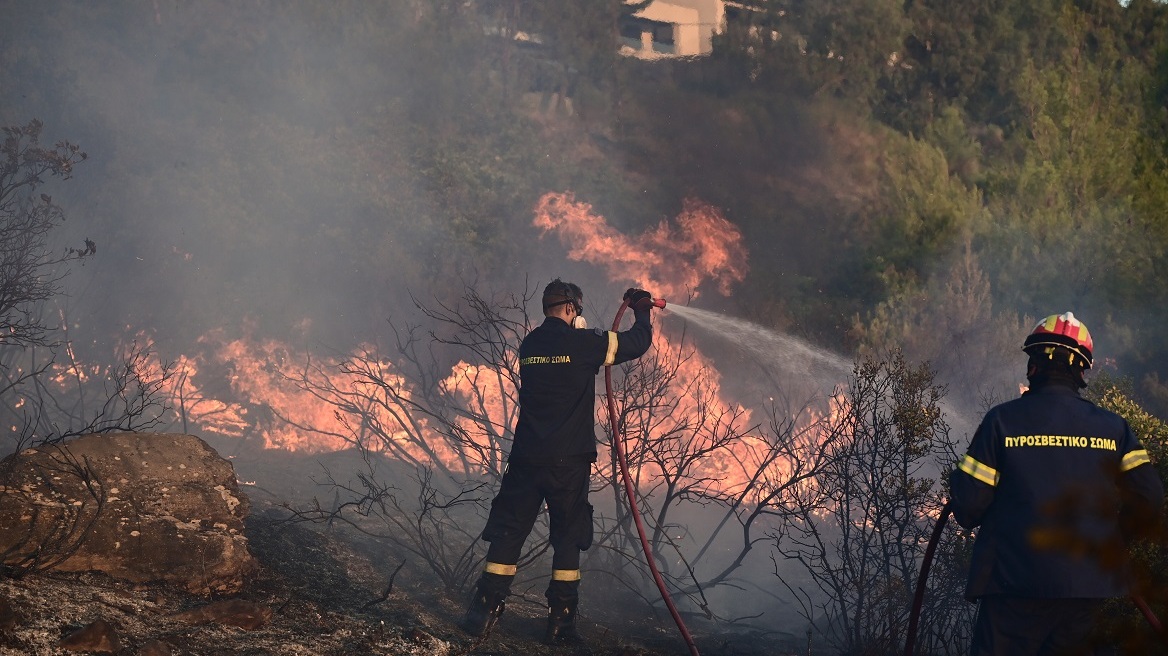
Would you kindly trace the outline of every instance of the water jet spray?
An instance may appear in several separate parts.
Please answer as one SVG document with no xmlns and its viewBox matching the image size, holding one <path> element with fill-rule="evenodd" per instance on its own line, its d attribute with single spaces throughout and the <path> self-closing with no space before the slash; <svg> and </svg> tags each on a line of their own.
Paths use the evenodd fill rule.
<svg viewBox="0 0 1168 656">
<path fill-rule="evenodd" d="M 790 375 L 793 379 L 813 382 L 819 391 L 830 393 L 853 372 L 853 364 L 850 359 L 814 345 L 802 339 L 776 331 L 754 323 L 707 310 L 674 304 L 669 306 L 669 310 L 688 322 L 748 354 L 752 360 L 770 371 L 780 371 Z"/>
</svg>

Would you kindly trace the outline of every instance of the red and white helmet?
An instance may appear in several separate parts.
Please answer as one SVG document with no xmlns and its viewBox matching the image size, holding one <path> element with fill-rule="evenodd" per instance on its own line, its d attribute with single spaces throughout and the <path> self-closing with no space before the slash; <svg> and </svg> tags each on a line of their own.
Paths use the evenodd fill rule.
<svg viewBox="0 0 1168 656">
<path fill-rule="evenodd" d="M 1038 323 L 1025 341 L 1022 350 L 1033 356 L 1042 353 L 1052 357 L 1057 346 L 1070 352 L 1071 364 L 1076 364 L 1085 369 L 1090 369 L 1092 362 L 1093 341 L 1087 327 L 1069 311 L 1059 315 L 1050 315 Z"/>
</svg>

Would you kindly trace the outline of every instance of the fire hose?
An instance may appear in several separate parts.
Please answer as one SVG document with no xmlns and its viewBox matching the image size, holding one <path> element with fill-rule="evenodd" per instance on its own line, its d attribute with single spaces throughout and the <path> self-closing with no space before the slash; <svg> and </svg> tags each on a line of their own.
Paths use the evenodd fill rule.
<svg viewBox="0 0 1168 656">
<path fill-rule="evenodd" d="M 910 612 L 904 652 L 905 656 L 913 656 L 914 651 L 919 619 L 922 609 L 927 579 L 931 564 L 944 529 L 951 512 L 951 501 L 947 500 L 942 507 L 940 514 L 936 522 L 924 555 Z M 1166 634 L 1160 621 L 1142 596 L 1134 593 L 1131 598 L 1146 620 L 1159 637 L 1168 642 L 1168 634 Z"/>
<path fill-rule="evenodd" d="M 612 366 L 608 364 L 605 368 L 605 384 L 613 447 L 617 454 L 619 466 L 631 514 L 633 518 L 645 557 L 655 583 L 692 656 L 699 656 L 699 652 L 693 639 L 683 621 L 666 587 L 665 581 L 656 565 L 637 504 L 636 493 L 630 474 L 625 450 L 623 433 L 619 430 L 619 426 L 612 386 L 611 372 Z M 612 330 L 617 332 L 622 317 L 628 305 L 627 298 L 617 311 Z M 666 305 L 665 299 L 654 299 L 653 306 L 663 309 Z"/>
<path fill-rule="evenodd" d="M 912 605 L 910 613 L 905 646 L 905 656 L 913 656 L 919 619 L 922 608 L 928 574 L 937 547 L 951 511 L 951 502 L 947 500 L 942 507 L 940 514 L 935 524 L 923 558 Z"/>
</svg>

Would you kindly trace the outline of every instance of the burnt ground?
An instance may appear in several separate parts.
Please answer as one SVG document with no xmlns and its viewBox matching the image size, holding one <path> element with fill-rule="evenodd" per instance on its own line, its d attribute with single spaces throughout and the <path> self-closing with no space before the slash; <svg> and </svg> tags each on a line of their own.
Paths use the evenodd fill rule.
<svg viewBox="0 0 1168 656">
<path fill-rule="evenodd" d="M 214 623 L 191 626 L 173 615 L 215 601 L 160 585 L 134 585 L 97 574 L 36 574 L 17 579 L 0 579 L 0 597 L 9 600 L 13 613 L 0 619 L 0 656 L 71 654 L 58 646 L 61 638 L 100 618 L 112 625 L 122 643 L 118 655 L 157 654 L 146 647 L 153 639 L 174 655 L 225 656 L 301 655 L 533 655 L 660 656 L 689 653 L 668 616 L 653 618 L 645 607 L 588 609 L 582 602 L 580 627 L 585 643 L 571 647 L 547 647 L 540 643 L 546 611 L 542 595 L 526 593 L 509 599 L 507 610 L 495 631 L 485 642 L 468 637 L 456 625 L 463 612 L 463 601 L 446 595 L 408 567 L 393 575 L 400 560 L 384 556 L 384 548 L 368 539 L 310 525 L 283 523 L 275 511 L 254 509 L 247 528 L 252 551 L 263 569 L 233 598 L 254 602 L 271 610 L 271 620 L 253 631 Z M 712 632 L 691 627 L 701 653 L 710 656 L 749 656 L 792 653 L 790 638 L 749 632 Z M 383 595 L 392 575 L 394 583 L 388 596 Z"/>
</svg>

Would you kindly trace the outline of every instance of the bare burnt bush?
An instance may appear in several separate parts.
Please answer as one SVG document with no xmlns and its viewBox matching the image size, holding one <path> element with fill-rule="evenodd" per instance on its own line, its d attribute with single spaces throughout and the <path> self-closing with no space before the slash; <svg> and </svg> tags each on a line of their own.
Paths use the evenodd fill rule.
<svg viewBox="0 0 1168 656">
<path fill-rule="evenodd" d="M 59 349 L 36 347 L 21 349 L 0 349 L 0 385 L 5 385 L 5 393 L 0 395 L 0 418 L 9 428 L 9 451 L 18 451 L 31 446 L 63 443 L 74 437 L 95 433 L 134 432 L 152 429 L 165 421 L 170 411 L 165 392 L 173 372 L 171 365 L 160 361 L 149 347 L 134 342 L 125 347 L 115 364 L 92 365 L 81 362 L 66 341 Z"/>
<path fill-rule="evenodd" d="M 779 577 L 802 604 L 804 617 L 828 637 L 843 654 L 881 654 L 898 652 L 904 641 L 917 574 L 930 532 L 944 502 L 943 476 L 956 459 L 956 448 L 939 405 L 945 390 L 934 384 L 933 374 L 927 365 L 912 367 L 896 351 L 883 359 L 868 358 L 856 364 L 847 389 L 837 398 L 838 408 L 827 428 L 830 434 L 826 465 L 773 536 L 776 556 L 799 564 L 817 589 L 807 590 Z M 918 644 L 922 653 L 960 653 L 966 646 L 973 607 L 962 600 L 969 536 L 949 528 L 929 584 Z"/>
<path fill-rule="evenodd" d="M 39 145 L 43 124 L 34 118 L 26 126 L 2 127 L 3 141 L 0 145 L 0 345 L 25 347 L 36 345 L 46 346 L 55 342 L 53 326 L 47 324 L 39 312 L 40 304 L 58 295 L 65 270 L 60 266 L 72 259 L 91 254 L 97 246 L 54 252 L 49 248 L 49 234 L 66 219 L 62 209 L 53 203 L 51 196 L 37 192 L 48 176 L 66 180 L 71 177 L 74 166 L 88 158 L 77 146 L 61 140 L 50 149 Z"/>
<path fill-rule="evenodd" d="M 791 511 L 790 504 L 824 465 L 827 445 L 820 438 L 818 416 L 806 405 L 792 413 L 772 405 L 764 422 L 755 422 L 751 411 L 721 398 L 716 374 L 683 339 L 679 347 L 658 347 L 641 359 L 621 366 L 623 375 L 615 382 L 613 392 L 619 432 L 615 439 L 623 439 L 630 473 L 637 493 L 637 505 L 649 528 L 647 537 L 655 559 L 674 592 L 688 600 L 690 608 L 713 620 L 734 621 L 712 608 L 706 593 L 720 586 L 740 588 L 749 584 L 736 576 L 757 544 L 768 542 L 768 527 Z M 601 486 L 611 494 L 617 516 L 604 525 L 598 544 L 599 570 L 655 607 L 661 603 L 650 577 L 620 479 L 611 423 L 604 421 L 604 440 L 610 457 L 599 466 Z M 696 514 L 715 517 L 712 523 L 695 521 Z"/>
<path fill-rule="evenodd" d="M 76 166 L 88 158 L 76 145 L 62 140 L 51 147 L 40 146 L 42 123 L 34 119 L 24 126 L 2 128 L 4 138 L 0 148 L 0 421 L 9 442 L 6 450 L 18 450 L 34 444 L 59 443 L 80 434 L 118 430 L 136 430 L 153 425 L 166 411 L 158 395 L 170 373 L 168 365 L 154 366 L 148 349 L 134 345 L 124 351 L 117 366 L 91 367 L 79 363 L 69 339 L 64 311 L 51 312 L 71 261 L 95 255 L 97 244 L 87 238 L 82 248 L 51 249 L 50 234 L 65 221 L 65 214 L 49 195 L 39 191 L 49 177 L 68 181 Z"/>
<path fill-rule="evenodd" d="M 370 345 L 331 364 L 309 361 L 292 380 L 297 386 L 333 408 L 335 421 L 330 427 L 300 425 L 300 429 L 339 438 L 362 455 L 363 471 L 338 475 L 326 471 L 323 483 L 335 499 L 329 508 L 319 503 L 295 510 L 293 519 L 343 523 L 395 545 L 435 575 L 451 595 L 462 591 L 481 569 L 483 553 L 477 542 L 490 497 L 501 479 L 518 409 L 518 344 L 531 326 L 525 309 L 535 292 L 485 296 L 468 287 L 459 305 L 415 303 L 433 329 L 391 324 L 392 346 L 384 350 Z M 538 536 L 523 563 L 547 547 Z"/>
<path fill-rule="evenodd" d="M 342 480 L 326 470 L 322 484 L 335 492 L 333 506 L 325 508 L 317 500 L 306 507 L 285 506 L 292 512 L 289 522 L 307 521 L 330 524 L 341 523 L 361 533 L 393 545 L 399 554 L 420 562 L 440 581 L 445 591 L 452 595 L 462 591 L 479 572 L 482 560 L 475 551 L 478 534 L 471 531 L 482 522 L 481 506 L 488 491 L 486 483 L 468 481 L 459 486 L 441 488 L 434 482 L 434 468 L 417 468 L 405 489 L 385 482 L 394 477 L 376 464 L 377 456 L 366 453 L 363 457 L 367 469 L 353 473 L 355 479 Z"/>
</svg>

